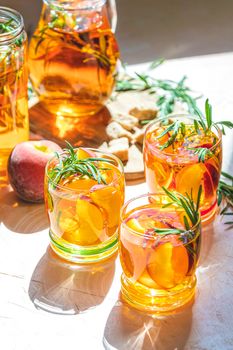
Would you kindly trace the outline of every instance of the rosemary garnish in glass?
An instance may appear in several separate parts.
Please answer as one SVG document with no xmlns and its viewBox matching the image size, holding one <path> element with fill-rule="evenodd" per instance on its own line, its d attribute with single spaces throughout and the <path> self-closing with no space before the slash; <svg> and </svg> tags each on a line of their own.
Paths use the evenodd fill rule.
<svg viewBox="0 0 233 350">
<path fill-rule="evenodd" d="M 198 119 L 194 119 L 193 124 L 195 132 L 193 132 L 186 138 L 195 134 L 200 135 L 202 132 L 206 135 L 210 135 L 212 128 L 220 126 L 224 135 L 225 135 L 225 127 L 232 129 L 233 127 L 233 123 L 229 121 L 224 121 L 214 122 L 212 118 L 212 107 L 207 98 L 205 105 L 205 116 L 198 110 L 196 114 Z M 169 135 L 168 141 L 159 147 L 163 150 L 170 146 L 174 144 L 175 141 L 180 140 L 186 136 L 186 129 L 187 127 L 185 123 L 178 120 L 166 126 L 166 129 L 156 138 L 158 139 L 162 138 L 165 134 Z M 204 162 L 207 157 L 213 156 L 213 151 L 206 147 L 199 147 L 191 148 L 190 146 L 189 150 L 193 150 L 195 155 L 198 155 L 198 162 Z"/>
<path fill-rule="evenodd" d="M 96 157 L 91 157 L 83 159 L 78 159 L 76 151 L 70 143 L 66 141 L 67 146 L 64 150 L 64 154 L 54 153 L 58 159 L 58 164 L 54 167 L 48 170 L 49 179 L 53 185 L 59 185 L 60 181 L 68 178 L 71 176 L 76 175 L 80 177 L 85 177 L 96 180 L 100 184 L 106 184 L 105 180 L 101 174 L 101 170 L 109 170 L 105 167 L 99 167 L 98 162 L 112 163 L 112 160 L 104 158 Z"/>
<path fill-rule="evenodd" d="M 192 239 L 194 234 L 196 233 L 192 231 L 192 227 L 196 225 L 199 222 L 200 218 L 199 212 L 200 202 L 202 191 L 202 186 L 200 186 L 198 191 L 197 200 L 195 204 L 193 199 L 192 192 L 190 196 L 187 192 L 184 196 L 180 193 L 168 190 L 164 187 L 162 188 L 171 201 L 164 205 L 164 208 L 169 206 L 174 205 L 184 210 L 185 214 L 183 218 L 185 227 L 185 230 L 181 229 L 173 228 L 158 228 L 154 227 L 153 229 L 156 234 L 162 234 L 163 236 L 172 235 L 179 235 L 179 239 L 186 244 Z"/>
</svg>

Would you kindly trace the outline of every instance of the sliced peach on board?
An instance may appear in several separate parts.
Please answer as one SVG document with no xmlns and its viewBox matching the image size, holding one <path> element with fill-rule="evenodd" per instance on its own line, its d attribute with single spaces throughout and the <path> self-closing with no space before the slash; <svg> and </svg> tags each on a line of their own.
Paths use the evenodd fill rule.
<svg viewBox="0 0 233 350">
<path fill-rule="evenodd" d="M 172 288 L 183 281 L 188 271 L 189 267 L 189 259 L 187 251 L 185 247 L 176 241 L 177 240 L 176 236 L 173 240 L 171 236 L 171 241 L 161 243 L 155 248 L 153 253 L 150 256 L 148 261 L 147 268 L 149 274 L 156 284 L 157 283 L 160 287 L 168 289 Z"/>
</svg>

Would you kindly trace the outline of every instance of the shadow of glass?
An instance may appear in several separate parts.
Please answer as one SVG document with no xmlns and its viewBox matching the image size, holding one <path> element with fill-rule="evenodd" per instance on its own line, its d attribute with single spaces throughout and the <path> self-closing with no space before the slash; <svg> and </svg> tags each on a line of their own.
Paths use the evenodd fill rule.
<svg viewBox="0 0 233 350">
<path fill-rule="evenodd" d="M 31 278 L 29 289 L 29 295 L 36 308 L 49 312 L 59 314 L 67 314 L 69 315 L 81 313 L 102 303 L 104 300 L 111 286 L 114 277 L 115 269 L 115 263 L 116 255 L 105 261 L 88 265 L 74 264 L 66 261 L 57 256 L 49 246 L 46 252 L 39 262 L 35 269 Z"/>
<path fill-rule="evenodd" d="M 10 230 L 17 233 L 28 234 L 38 232 L 48 228 L 49 224 L 44 205 L 42 204 L 38 204 L 28 203 L 21 200 L 16 196 L 14 192 L 10 186 L 5 187 L 0 189 L 0 221 Z"/>
<path fill-rule="evenodd" d="M 165 350 L 183 349 L 189 336 L 192 322 L 192 304 L 190 304 L 178 313 L 167 316 L 157 317 L 144 313 L 132 308 L 120 300 L 119 299 L 111 311 L 106 324 L 104 333 L 103 344 L 106 350 L 114 349 L 121 350 L 150 350 L 154 349 L 159 350 Z"/>
</svg>

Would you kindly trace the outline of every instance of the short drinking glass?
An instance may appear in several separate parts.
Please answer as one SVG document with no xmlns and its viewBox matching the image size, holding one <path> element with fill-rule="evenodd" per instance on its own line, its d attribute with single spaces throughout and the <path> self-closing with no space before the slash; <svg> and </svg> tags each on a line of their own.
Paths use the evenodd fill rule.
<svg viewBox="0 0 233 350">
<path fill-rule="evenodd" d="M 66 259 L 75 262 L 89 263 L 101 260 L 115 253 L 117 249 L 118 239 L 118 231 L 120 220 L 120 210 L 124 202 L 124 186 L 125 188 L 123 169 L 122 165 L 119 159 L 113 155 L 104 153 L 97 150 L 80 148 L 76 149 L 71 148 L 56 156 L 47 164 L 45 182 L 45 199 L 50 225 L 50 232 L 51 246 L 56 253 Z"/>
<path fill-rule="evenodd" d="M 178 207 L 174 204 L 170 206 L 165 206 L 169 201 L 167 196 L 163 194 L 147 194 L 133 199 L 129 201 L 123 206 L 121 214 L 120 247 L 120 258 L 123 271 L 121 279 L 121 286 L 122 298 L 132 306 L 140 310 L 157 314 L 167 314 L 173 312 L 187 303 L 192 300 L 195 293 L 196 279 L 195 273 L 200 252 L 201 236 L 200 217 L 198 212 L 196 223 L 187 230 L 184 219 L 185 213 L 183 209 Z"/>
<path fill-rule="evenodd" d="M 222 135 L 220 129 L 216 126 L 212 129 L 205 132 L 199 128 L 196 130 L 195 118 L 188 115 L 172 115 L 169 119 L 169 124 L 164 124 L 164 119 L 159 119 L 148 126 L 145 137 L 144 144 L 144 160 L 146 181 L 148 185 L 150 192 L 160 192 L 163 186 L 172 191 L 174 190 L 183 194 L 187 193 L 193 196 L 195 201 L 200 184 L 203 188 L 200 207 L 202 222 L 210 221 L 214 216 L 217 205 L 217 190 L 221 172 L 222 158 Z M 171 142 L 176 130 L 174 129 L 165 133 L 165 130 L 174 123 L 182 123 L 174 142 Z"/>
</svg>

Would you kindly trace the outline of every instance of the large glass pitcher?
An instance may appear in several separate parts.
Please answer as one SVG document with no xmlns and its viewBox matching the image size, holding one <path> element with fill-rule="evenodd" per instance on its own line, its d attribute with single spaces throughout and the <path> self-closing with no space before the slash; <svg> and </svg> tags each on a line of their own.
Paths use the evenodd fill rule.
<svg viewBox="0 0 233 350">
<path fill-rule="evenodd" d="M 115 0 L 108 1 L 104 0 L 43 0 L 44 4 L 38 26 L 31 40 L 29 52 L 29 65 L 31 82 L 41 102 L 48 111 L 59 116 L 66 116 L 73 117 L 94 114 L 99 110 L 110 95 L 114 86 L 117 62 L 119 57 L 118 46 L 114 34 L 116 19 Z"/>
</svg>

